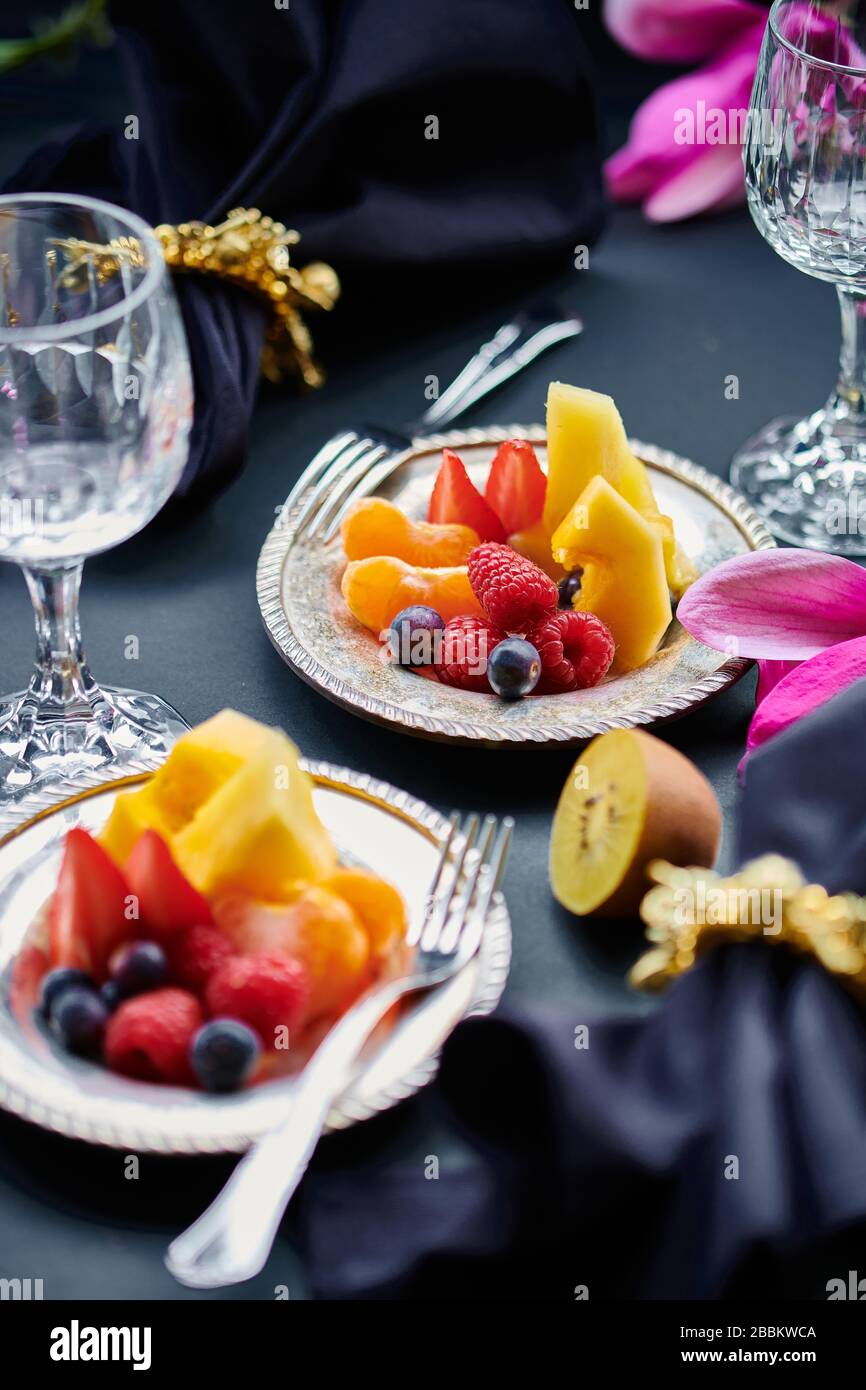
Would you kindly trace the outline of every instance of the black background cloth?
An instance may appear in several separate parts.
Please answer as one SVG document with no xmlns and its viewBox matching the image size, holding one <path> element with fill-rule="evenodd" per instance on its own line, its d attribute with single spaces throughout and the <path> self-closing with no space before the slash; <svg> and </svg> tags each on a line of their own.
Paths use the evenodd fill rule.
<svg viewBox="0 0 866 1390">
<path fill-rule="evenodd" d="M 153 224 L 200 219 L 217 223 L 236 205 L 254 206 L 302 231 L 297 260 L 330 260 L 345 285 L 335 332 L 353 333 L 360 353 L 366 336 L 411 304 L 416 314 L 457 314 L 500 276 L 542 272 L 575 245 L 593 243 L 603 219 L 598 125 L 588 57 L 574 8 L 565 0 L 429 0 L 306 0 L 282 10 L 271 3 L 242 5 L 236 0 L 176 0 L 158 5 L 116 0 L 109 8 L 129 82 L 129 110 L 137 119 L 138 139 L 127 139 L 128 123 L 100 133 L 85 128 L 42 145 L 7 182 L 7 190 L 68 190 L 92 193 L 133 209 Z M 177 495 L 200 499 L 228 482 L 242 464 L 257 380 L 264 311 L 246 293 L 233 287 L 186 282 L 178 290 L 193 362 L 196 414 L 190 457 Z M 438 120 L 438 139 L 425 138 L 429 117 Z"/>
</svg>

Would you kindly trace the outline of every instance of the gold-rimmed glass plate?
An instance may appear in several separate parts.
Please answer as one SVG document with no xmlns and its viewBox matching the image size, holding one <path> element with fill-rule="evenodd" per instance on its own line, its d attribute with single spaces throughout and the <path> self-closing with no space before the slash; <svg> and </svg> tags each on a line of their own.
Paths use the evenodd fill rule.
<svg viewBox="0 0 866 1390">
<path fill-rule="evenodd" d="M 610 677 L 594 689 L 505 703 L 494 696 L 456 690 L 383 661 L 378 641 L 352 619 L 340 595 L 340 579 L 345 563 L 339 536 L 326 543 L 296 535 L 294 523 L 300 504 L 281 515 L 260 552 L 256 587 L 262 616 L 273 644 L 295 671 L 328 698 L 359 715 L 418 736 L 469 744 L 496 745 L 524 743 L 556 745 L 580 743 L 612 728 L 649 726 L 682 716 L 736 682 L 752 664 L 746 660 L 722 655 L 694 640 L 674 618 L 656 656 L 636 671 Z M 652 445 L 631 441 L 631 448 L 646 462 L 660 510 L 672 517 L 678 541 L 702 574 L 732 556 L 775 545 L 767 529 L 745 501 L 722 481 L 690 461 Z M 495 449 L 503 440 L 516 437 L 533 441 L 541 461 L 546 464 L 545 433 L 541 426 L 512 426 L 451 432 L 416 440 L 378 491 L 415 518 L 424 518 L 443 446 L 457 449 L 475 483 L 482 486 Z"/>
<path fill-rule="evenodd" d="M 12 985 L 15 962 L 55 884 L 65 832 L 78 824 L 96 833 L 105 823 L 122 783 L 87 787 L 64 803 L 44 811 L 0 842 L 0 1105 L 30 1121 L 67 1136 L 133 1150 L 183 1154 L 241 1151 L 282 1119 L 291 1100 L 292 1078 L 268 1080 L 232 1096 L 211 1096 L 191 1089 L 136 1082 L 64 1052 L 17 997 Z M 346 1089 L 329 1114 L 327 1129 L 341 1129 L 388 1109 L 426 1085 L 435 1074 L 440 1045 L 464 1016 L 491 1012 L 505 987 L 510 961 L 511 925 L 503 896 L 497 892 L 489 909 L 480 953 L 453 980 L 405 1003 L 392 1027 L 379 1031 L 358 1063 Z M 402 893 L 412 920 L 421 914 L 448 823 L 438 812 L 406 793 L 366 775 L 322 762 L 304 763 L 314 780 L 315 805 L 343 860 L 367 867 L 392 881 Z"/>
</svg>

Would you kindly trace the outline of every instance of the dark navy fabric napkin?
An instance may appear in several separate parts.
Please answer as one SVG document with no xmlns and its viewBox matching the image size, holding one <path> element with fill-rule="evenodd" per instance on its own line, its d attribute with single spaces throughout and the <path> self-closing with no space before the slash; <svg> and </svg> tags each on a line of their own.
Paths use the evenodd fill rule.
<svg viewBox="0 0 866 1390">
<path fill-rule="evenodd" d="M 446 1044 L 436 1092 L 459 1157 L 444 1160 L 434 1181 L 422 1159 L 313 1172 L 302 1191 L 302 1233 L 315 1293 L 330 1298 L 496 1299 L 791 1297 L 825 1299 L 828 1283 L 862 1266 L 866 1235 L 866 1021 L 844 989 L 817 965 L 760 944 L 719 948 L 678 981 L 648 1016 L 589 1019 L 539 1004 L 464 1023 Z M 864 746 L 866 742 L 866 682 L 861 682 L 763 748 L 750 762 L 741 811 L 740 857 L 776 850 L 799 860 L 810 879 L 866 892 Z M 589 1023 L 589 1047 L 575 1049 L 574 1027 Z"/>
<path fill-rule="evenodd" d="M 67 131 L 36 152 L 7 184 L 9 190 L 72 190 L 102 196 L 133 209 L 153 223 L 220 219 L 234 206 L 251 204 L 301 230 L 300 260 L 330 260 L 345 284 L 338 316 L 366 314 L 367 331 L 356 334 L 360 352 L 365 349 L 366 332 L 410 305 L 423 322 L 435 306 L 457 316 L 486 283 L 501 286 L 520 267 L 570 266 L 576 244 L 591 244 L 601 228 L 603 204 L 596 110 L 579 17 L 569 0 L 424 0 L 307 0 L 290 6 L 237 4 L 237 0 L 175 0 L 168 6 L 114 0 L 109 11 L 129 79 L 130 111 L 138 119 L 138 139 L 126 139 L 126 123 L 113 132 Z M 179 287 L 195 373 L 196 419 L 190 460 L 179 491 L 201 497 L 227 483 L 242 463 L 264 323 L 262 311 L 240 289 L 186 282 Z"/>
</svg>

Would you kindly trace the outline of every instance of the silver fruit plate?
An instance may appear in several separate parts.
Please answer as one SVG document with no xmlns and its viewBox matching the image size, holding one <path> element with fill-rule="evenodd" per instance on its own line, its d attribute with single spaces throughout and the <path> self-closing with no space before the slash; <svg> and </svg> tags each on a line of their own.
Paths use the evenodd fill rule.
<svg viewBox="0 0 866 1390">
<path fill-rule="evenodd" d="M 77 824 L 95 832 L 104 825 L 119 789 L 147 780 L 140 777 L 83 790 L 66 802 L 40 814 L 0 842 L 0 1106 L 49 1130 L 86 1141 L 134 1150 L 181 1154 L 241 1151 L 282 1120 L 291 1101 L 292 1078 L 270 1079 L 230 1097 L 130 1080 L 63 1052 L 13 989 L 15 966 L 33 924 L 55 886 L 65 832 Z M 462 1017 L 493 1011 L 504 989 L 510 964 L 511 934 L 508 911 L 501 892 L 491 902 L 479 955 L 448 983 L 407 1003 L 391 1026 L 375 1035 L 329 1116 L 327 1129 L 342 1129 L 390 1108 L 419 1090 L 435 1076 L 441 1045 Z M 449 822 L 425 803 L 371 777 L 322 762 L 304 763 L 315 782 L 316 809 L 345 861 L 370 868 L 390 880 L 402 892 L 411 920 L 419 920 Z"/>
<path fill-rule="evenodd" d="M 752 664 L 746 660 L 725 657 L 694 640 L 674 618 L 655 656 L 638 670 L 610 677 L 591 690 L 506 703 L 491 695 L 459 691 L 382 661 L 378 640 L 351 618 L 339 590 L 345 559 L 338 535 L 327 543 L 295 536 L 295 520 L 304 498 L 274 525 L 260 553 L 257 575 L 258 602 L 272 642 L 293 670 L 327 697 L 362 717 L 423 737 L 469 744 L 529 743 L 555 745 L 583 742 L 610 729 L 652 725 L 682 716 L 736 682 Z M 647 464 L 660 510 L 673 518 L 678 541 L 702 574 L 733 555 L 774 546 L 771 534 L 745 501 L 725 483 L 692 462 L 655 446 L 630 440 L 633 451 Z M 546 465 L 546 436 L 543 427 L 514 425 L 445 433 L 415 440 L 377 491 L 417 519 L 424 518 L 443 446 L 458 451 L 476 485 L 483 485 L 495 449 L 505 438 L 524 438 L 534 443 L 541 462 Z"/>
</svg>

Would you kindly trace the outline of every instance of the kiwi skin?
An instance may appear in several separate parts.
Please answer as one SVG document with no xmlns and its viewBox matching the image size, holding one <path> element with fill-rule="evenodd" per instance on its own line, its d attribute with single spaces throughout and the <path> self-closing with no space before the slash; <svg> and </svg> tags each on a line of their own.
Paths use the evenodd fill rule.
<svg viewBox="0 0 866 1390">
<path fill-rule="evenodd" d="M 630 734 L 640 742 L 646 770 L 647 786 L 645 820 L 636 851 L 624 876 L 614 893 L 588 915 L 606 917 L 630 917 L 637 914 L 642 899 L 650 885 L 645 872 L 649 863 L 660 857 L 678 866 L 712 867 L 718 854 L 722 825 L 721 809 L 712 786 L 692 762 L 672 746 L 640 730 L 632 730 Z"/>
<path fill-rule="evenodd" d="M 575 767 L 593 760 L 594 776 L 598 775 L 598 759 L 589 759 L 590 749 L 606 747 L 605 777 L 611 784 L 608 793 L 616 806 L 616 782 L 629 790 L 628 800 L 637 799 L 634 850 L 626 861 L 627 848 L 621 844 L 611 863 L 611 870 L 620 872 L 620 880 L 606 899 L 593 901 L 592 892 L 574 892 L 555 867 L 554 839 L 557 825 L 552 832 L 550 868 L 552 892 L 564 907 L 579 916 L 610 918 L 634 917 L 649 886 L 645 868 L 653 859 L 660 858 L 681 866 L 712 867 L 718 851 L 722 820 L 720 807 L 710 784 L 685 756 L 661 740 L 639 730 L 617 730 L 595 739 Z M 602 884 L 595 891 L 605 891 Z"/>
</svg>

